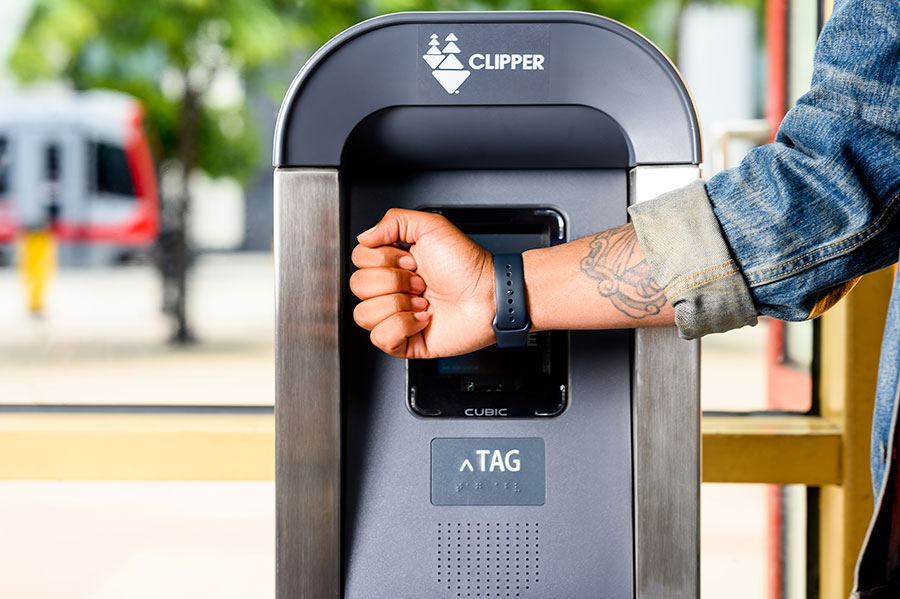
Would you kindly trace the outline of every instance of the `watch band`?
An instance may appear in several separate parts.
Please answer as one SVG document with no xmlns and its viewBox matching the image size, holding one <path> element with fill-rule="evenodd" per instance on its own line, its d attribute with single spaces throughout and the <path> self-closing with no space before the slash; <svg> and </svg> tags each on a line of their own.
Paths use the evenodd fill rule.
<svg viewBox="0 0 900 599">
<path fill-rule="evenodd" d="M 522 347 L 526 346 L 528 333 L 531 327 L 531 323 L 526 304 L 523 262 L 521 254 L 498 254 L 493 256 L 496 304 L 496 311 L 493 323 L 493 329 L 496 335 L 498 348 Z"/>
</svg>

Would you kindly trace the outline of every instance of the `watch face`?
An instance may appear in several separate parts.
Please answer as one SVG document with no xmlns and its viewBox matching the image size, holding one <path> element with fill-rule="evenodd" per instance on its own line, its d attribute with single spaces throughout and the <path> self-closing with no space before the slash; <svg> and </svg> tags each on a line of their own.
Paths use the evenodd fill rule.
<svg viewBox="0 0 900 599">
<path fill-rule="evenodd" d="M 424 417 L 514 417 L 523 418 L 556 416 L 565 410 L 568 373 L 569 334 L 564 331 L 526 333 L 524 346 L 500 348 L 494 346 L 460 356 L 427 360 L 407 360 L 408 404 L 413 412 Z M 565 242 L 565 220 L 557 210 L 532 207 L 489 208 L 467 207 L 425 208 L 441 213 L 458 226 L 475 241 L 493 254 L 520 253 L 526 250 Z"/>
</svg>

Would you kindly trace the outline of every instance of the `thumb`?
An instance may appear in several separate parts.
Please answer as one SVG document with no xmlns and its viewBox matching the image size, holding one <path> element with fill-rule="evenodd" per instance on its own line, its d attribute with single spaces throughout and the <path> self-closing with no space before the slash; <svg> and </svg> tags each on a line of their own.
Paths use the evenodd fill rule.
<svg viewBox="0 0 900 599">
<path fill-rule="evenodd" d="M 436 225 L 442 217 L 432 213 L 401 209 L 389 209 L 379 222 L 373 227 L 359 235 L 357 239 L 360 244 L 369 247 L 375 247 L 399 242 L 413 244 Z"/>
</svg>

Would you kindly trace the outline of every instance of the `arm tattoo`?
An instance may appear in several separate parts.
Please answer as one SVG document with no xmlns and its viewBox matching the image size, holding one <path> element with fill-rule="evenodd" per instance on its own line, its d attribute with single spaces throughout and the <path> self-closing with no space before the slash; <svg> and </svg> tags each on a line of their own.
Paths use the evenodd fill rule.
<svg viewBox="0 0 900 599">
<path fill-rule="evenodd" d="M 662 289 L 654 282 L 645 259 L 638 260 L 635 254 L 638 247 L 636 234 L 632 225 L 629 224 L 597 234 L 590 243 L 590 251 L 581 261 L 580 266 L 585 275 L 598 281 L 598 291 L 601 296 L 609 298 L 615 308 L 630 317 L 636 319 L 658 314 L 666 301 Z"/>
</svg>

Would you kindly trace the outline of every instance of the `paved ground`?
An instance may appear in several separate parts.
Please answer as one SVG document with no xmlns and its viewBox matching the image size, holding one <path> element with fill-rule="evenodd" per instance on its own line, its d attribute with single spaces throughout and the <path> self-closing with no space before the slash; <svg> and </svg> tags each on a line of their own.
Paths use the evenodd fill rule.
<svg viewBox="0 0 900 599">
<path fill-rule="evenodd" d="M 199 343 L 179 349 L 166 343 L 171 326 L 160 310 L 160 284 L 156 272 L 148 266 L 96 269 L 72 269 L 60 271 L 53 282 L 45 315 L 38 319 L 25 314 L 24 296 L 17 273 L 10 269 L 0 270 L 0 403 L 183 404 L 270 405 L 274 402 L 273 357 L 274 294 L 271 257 L 264 255 L 218 255 L 201 258 L 191 283 L 190 314 Z"/>
<path fill-rule="evenodd" d="M 261 599 L 274 597 L 274 483 L 127 482 L 0 482 L 0 598 L 15 599 Z"/>
</svg>

